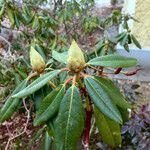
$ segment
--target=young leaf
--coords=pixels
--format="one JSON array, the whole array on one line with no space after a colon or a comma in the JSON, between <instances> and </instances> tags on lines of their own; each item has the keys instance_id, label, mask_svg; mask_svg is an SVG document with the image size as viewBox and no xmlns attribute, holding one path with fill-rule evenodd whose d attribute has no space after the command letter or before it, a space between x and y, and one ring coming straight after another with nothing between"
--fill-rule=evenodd
<instances>
[{"instance_id":1,"label":"young leaf","mask_svg":"<svg viewBox=\"0 0 150 150\"><path fill-rule=\"evenodd\" d=\"M67 64L68 57L68 53L67 52L59 53L56 51L52 51L52 57L59 62L66 64Z\"/></svg>"},{"instance_id":2,"label":"young leaf","mask_svg":"<svg viewBox=\"0 0 150 150\"><path fill-rule=\"evenodd\" d=\"M37 79L24 89L18 93L12 96L14 98L21 98L29 95L40 89L42 87L50 80L59 74L61 70L55 70L50 72L49 72L41 76Z\"/></svg>"},{"instance_id":3,"label":"young leaf","mask_svg":"<svg viewBox=\"0 0 150 150\"><path fill-rule=\"evenodd\" d=\"M123 46L124 48L127 52L131 51L129 49L129 47L127 43Z\"/></svg>"},{"instance_id":4,"label":"young leaf","mask_svg":"<svg viewBox=\"0 0 150 150\"><path fill-rule=\"evenodd\" d=\"M89 61L87 64L97 66L111 67L114 68L125 68L135 66L137 63L137 59L130 57L126 57L119 55L109 55L105 56L97 57Z\"/></svg>"},{"instance_id":5,"label":"young leaf","mask_svg":"<svg viewBox=\"0 0 150 150\"><path fill-rule=\"evenodd\" d=\"M128 43L128 34L126 34L124 38L120 41L120 45L123 46L127 43Z\"/></svg>"},{"instance_id":6,"label":"young leaf","mask_svg":"<svg viewBox=\"0 0 150 150\"><path fill-rule=\"evenodd\" d=\"M94 107L94 113L96 121L96 124L98 128L103 141L105 143L112 147L116 147L120 145L122 140L121 141L121 136L120 125L116 122L110 119L98 110L98 108Z\"/></svg>"},{"instance_id":7,"label":"young leaf","mask_svg":"<svg viewBox=\"0 0 150 150\"><path fill-rule=\"evenodd\" d=\"M126 35L126 32L123 32L119 34L115 37L118 42L122 40Z\"/></svg>"},{"instance_id":8,"label":"young leaf","mask_svg":"<svg viewBox=\"0 0 150 150\"><path fill-rule=\"evenodd\" d=\"M2 108L1 107L0 114L0 122L2 122L9 118L16 110L17 106L18 107L20 100L19 98L15 98L13 99L11 95L6 101L6 102ZM26 79L22 81L16 88L12 94L12 95L15 94L26 87L27 83L27 80Z\"/></svg>"},{"instance_id":9,"label":"young leaf","mask_svg":"<svg viewBox=\"0 0 150 150\"><path fill-rule=\"evenodd\" d=\"M84 126L84 112L82 103L80 95L78 88L74 85L67 90L67 91L62 101L60 106L60 110L57 118L55 124L56 122L55 129L56 145L57 145L61 146L58 148L65 150L75 150L76 148L77 141L78 141L82 133Z\"/></svg>"},{"instance_id":10,"label":"young leaf","mask_svg":"<svg viewBox=\"0 0 150 150\"><path fill-rule=\"evenodd\" d=\"M95 77L97 76L93 77L96 78L94 79L98 81L101 86L108 94L111 100L118 106L122 108L130 108L131 106L125 99L119 90L114 84L111 80L105 78L99 77Z\"/></svg>"},{"instance_id":11,"label":"young leaf","mask_svg":"<svg viewBox=\"0 0 150 150\"><path fill-rule=\"evenodd\" d=\"M131 38L134 44L140 49L142 48L140 44L134 36L135 35L131 34Z\"/></svg>"},{"instance_id":12,"label":"young leaf","mask_svg":"<svg viewBox=\"0 0 150 150\"><path fill-rule=\"evenodd\" d=\"M120 113L117 108L113 103L110 98L108 94L96 80L92 77L86 77L84 80L87 90L92 100L98 109L107 116L117 122L120 123L122 122L122 119Z\"/></svg>"},{"instance_id":13,"label":"young leaf","mask_svg":"<svg viewBox=\"0 0 150 150\"><path fill-rule=\"evenodd\" d=\"M58 88L54 90L48 95L44 98L39 109L37 113L37 115L34 121L34 125L40 125L48 120L50 120L57 112L59 108L60 104L61 101L64 93L64 86L60 87L62 88Z\"/></svg>"},{"instance_id":14,"label":"young leaf","mask_svg":"<svg viewBox=\"0 0 150 150\"><path fill-rule=\"evenodd\" d=\"M15 23L14 12L13 8L11 6L7 5L6 10L8 11L6 11L9 19L11 23L11 27L14 28Z\"/></svg>"}]
</instances>

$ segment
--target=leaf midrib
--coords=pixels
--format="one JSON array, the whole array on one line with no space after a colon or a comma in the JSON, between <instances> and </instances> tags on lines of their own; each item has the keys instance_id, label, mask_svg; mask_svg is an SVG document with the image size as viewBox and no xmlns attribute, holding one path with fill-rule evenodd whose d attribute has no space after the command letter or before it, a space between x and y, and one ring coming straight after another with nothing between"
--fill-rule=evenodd
<instances>
[{"instance_id":1,"label":"leaf midrib","mask_svg":"<svg viewBox=\"0 0 150 150\"><path fill-rule=\"evenodd\" d=\"M129 104L125 101L124 97L118 96L118 95L113 93L107 86L98 80L99 79L94 78L100 85L101 83L101 87L102 86L106 89L114 96L122 100L123 102L124 100L124 104L125 102L127 106ZM116 103L116 105L117 105L117 104ZM129 108L129 107L128 106L128 108Z\"/></svg>"},{"instance_id":2,"label":"leaf midrib","mask_svg":"<svg viewBox=\"0 0 150 150\"><path fill-rule=\"evenodd\" d=\"M122 64L123 60L115 60L115 59L114 60L95 60L95 61L94 60L89 62L89 65L90 63L103 63L104 62L110 63L116 61L117 63L120 63L121 62ZM128 62L127 63L131 63L131 62L134 62L135 60L129 60L127 58ZM126 61L124 60L124 61ZM100 62L100 61L102 61ZM94 61L94 62L93 61Z\"/></svg>"},{"instance_id":3,"label":"leaf midrib","mask_svg":"<svg viewBox=\"0 0 150 150\"><path fill-rule=\"evenodd\" d=\"M107 108L116 116L116 113L115 115L113 110L112 112L112 109L108 107L106 103L105 104L105 100L104 102L103 100L99 95L96 90L95 90L91 84L88 80L87 78L87 80L88 82L90 86L91 86L98 96L102 101ZM120 118L118 118L118 116L117 117L119 120L120 122Z\"/></svg>"},{"instance_id":4,"label":"leaf midrib","mask_svg":"<svg viewBox=\"0 0 150 150\"><path fill-rule=\"evenodd\" d=\"M67 139L68 135L68 131L70 119L71 117L70 118L71 114L72 106L73 101L73 97L74 91L73 93L74 87L73 85L72 87L71 94L71 98L69 108L70 108L68 114L67 124L66 128L65 139L65 148L66 146Z\"/></svg>"}]
</instances>

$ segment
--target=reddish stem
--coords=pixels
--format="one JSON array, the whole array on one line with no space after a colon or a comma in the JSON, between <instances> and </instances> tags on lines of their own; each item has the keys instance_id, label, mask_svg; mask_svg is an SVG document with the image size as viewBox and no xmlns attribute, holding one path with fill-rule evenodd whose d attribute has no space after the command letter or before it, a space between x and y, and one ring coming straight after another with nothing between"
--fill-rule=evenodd
<instances>
[{"instance_id":1,"label":"reddish stem","mask_svg":"<svg viewBox=\"0 0 150 150\"><path fill-rule=\"evenodd\" d=\"M115 74L119 74L121 72L122 68L117 68L114 73Z\"/></svg>"},{"instance_id":2,"label":"reddish stem","mask_svg":"<svg viewBox=\"0 0 150 150\"><path fill-rule=\"evenodd\" d=\"M130 76L134 75L140 70L142 69L140 68L133 71L127 72L125 74L126 76Z\"/></svg>"},{"instance_id":3,"label":"reddish stem","mask_svg":"<svg viewBox=\"0 0 150 150\"><path fill-rule=\"evenodd\" d=\"M90 137L90 133L91 123L92 114L91 110L87 110L86 108L86 119L85 124L84 137L84 141L83 142L84 146L83 150L89 150Z\"/></svg>"},{"instance_id":4,"label":"reddish stem","mask_svg":"<svg viewBox=\"0 0 150 150\"><path fill-rule=\"evenodd\" d=\"M74 78L72 77L68 78L65 82L65 86L66 85Z\"/></svg>"},{"instance_id":5,"label":"reddish stem","mask_svg":"<svg viewBox=\"0 0 150 150\"><path fill-rule=\"evenodd\" d=\"M69 69L67 68L63 68L61 69L62 73L64 71L69 71Z\"/></svg>"}]
</instances>

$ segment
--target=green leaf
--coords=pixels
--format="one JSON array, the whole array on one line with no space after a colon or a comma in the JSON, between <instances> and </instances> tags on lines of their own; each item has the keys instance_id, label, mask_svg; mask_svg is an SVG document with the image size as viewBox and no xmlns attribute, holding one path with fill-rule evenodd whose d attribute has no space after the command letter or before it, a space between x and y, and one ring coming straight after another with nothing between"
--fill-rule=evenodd
<instances>
[{"instance_id":1,"label":"green leaf","mask_svg":"<svg viewBox=\"0 0 150 150\"><path fill-rule=\"evenodd\" d=\"M112 147L116 147L120 145L122 140L121 137L120 125L116 122L110 119L98 110L98 108L94 107L94 113L96 121L96 124L98 128L103 141L105 143Z\"/></svg>"},{"instance_id":2,"label":"green leaf","mask_svg":"<svg viewBox=\"0 0 150 150\"><path fill-rule=\"evenodd\" d=\"M64 86L60 87L62 88L58 88L54 90L48 95L44 98L37 113L37 115L34 121L34 125L40 125L47 121L48 120L50 120L58 111L60 104L61 101L64 94Z\"/></svg>"},{"instance_id":3,"label":"green leaf","mask_svg":"<svg viewBox=\"0 0 150 150\"><path fill-rule=\"evenodd\" d=\"M14 18L16 27L19 28L20 27L20 23L18 17L18 13L16 12L14 12Z\"/></svg>"},{"instance_id":4,"label":"green leaf","mask_svg":"<svg viewBox=\"0 0 150 150\"><path fill-rule=\"evenodd\" d=\"M44 52L44 50L40 45L36 44L35 45L34 47L37 52L41 55L44 60L45 62L46 60L46 56Z\"/></svg>"},{"instance_id":5,"label":"green leaf","mask_svg":"<svg viewBox=\"0 0 150 150\"><path fill-rule=\"evenodd\" d=\"M129 48L128 44L127 43L124 45L124 49L128 52L130 51Z\"/></svg>"},{"instance_id":6,"label":"green leaf","mask_svg":"<svg viewBox=\"0 0 150 150\"><path fill-rule=\"evenodd\" d=\"M0 114L0 122L2 122L11 117L14 112L15 112L17 108L20 103L20 99L18 98L14 98L13 100L12 96L10 96L6 101L6 102L2 108L1 107ZM26 87L27 83L27 80L26 79L22 81L16 88L11 95L15 94L17 93Z\"/></svg>"},{"instance_id":7,"label":"green leaf","mask_svg":"<svg viewBox=\"0 0 150 150\"><path fill-rule=\"evenodd\" d=\"M123 46L127 43L128 43L128 35L127 33L121 41L120 40L120 45Z\"/></svg>"},{"instance_id":8,"label":"green leaf","mask_svg":"<svg viewBox=\"0 0 150 150\"><path fill-rule=\"evenodd\" d=\"M126 35L126 32L123 32L119 34L115 37L118 42L122 40Z\"/></svg>"},{"instance_id":9,"label":"green leaf","mask_svg":"<svg viewBox=\"0 0 150 150\"><path fill-rule=\"evenodd\" d=\"M119 55L109 55L105 56L97 57L89 61L87 64L97 66L109 67L116 68L125 68L135 66L137 63L137 59L130 57L126 57Z\"/></svg>"},{"instance_id":10,"label":"green leaf","mask_svg":"<svg viewBox=\"0 0 150 150\"><path fill-rule=\"evenodd\" d=\"M121 114L123 121L124 124L126 122L129 121L129 113L128 109L119 107L118 108Z\"/></svg>"},{"instance_id":11,"label":"green leaf","mask_svg":"<svg viewBox=\"0 0 150 150\"><path fill-rule=\"evenodd\" d=\"M134 36L135 35L131 34L131 38L134 44L140 49L142 48L140 44Z\"/></svg>"},{"instance_id":12,"label":"green leaf","mask_svg":"<svg viewBox=\"0 0 150 150\"><path fill-rule=\"evenodd\" d=\"M2 18L5 10L5 4L2 4L2 6L0 10L0 20ZM1 5L0 4L0 6L1 6Z\"/></svg>"},{"instance_id":13,"label":"green leaf","mask_svg":"<svg viewBox=\"0 0 150 150\"><path fill-rule=\"evenodd\" d=\"M29 95L40 89L42 87L50 80L56 76L62 71L60 70L56 70L49 72L41 76L37 79L24 89L18 93L12 96L14 98L21 98Z\"/></svg>"},{"instance_id":14,"label":"green leaf","mask_svg":"<svg viewBox=\"0 0 150 150\"><path fill-rule=\"evenodd\" d=\"M59 145L59 149L68 150L75 150L76 148L77 141L78 141L82 133L84 126L84 113L83 106L78 88L74 85L72 85L67 91L62 101L60 106L60 110L57 118L55 124L56 122L55 129L56 145Z\"/></svg>"},{"instance_id":15,"label":"green leaf","mask_svg":"<svg viewBox=\"0 0 150 150\"><path fill-rule=\"evenodd\" d=\"M89 95L94 103L100 111L110 118L117 122L122 123L122 119L120 113L117 108L113 103L108 94L103 88L99 82L92 77L87 77L83 79L85 80L84 81Z\"/></svg>"},{"instance_id":16,"label":"green leaf","mask_svg":"<svg viewBox=\"0 0 150 150\"><path fill-rule=\"evenodd\" d=\"M50 148L52 143L52 139L49 135L47 131L45 134L44 141L44 150L50 150Z\"/></svg>"},{"instance_id":17,"label":"green leaf","mask_svg":"<svg viewBox=\"0 0 150 150\"><path fill-rule=\"evenodd\" d=\"M131 44L132 43L131 36L132 35L128 34L128 44Z\"/></svg>"},{"instance_id":18,"label":"green leaf","mask_svg":"<svg viewBox=\"0 0 150 150\"><path fill-rule=\"evenodd\" d=\"M28 144L28 146L31 146L38 140L45 130L45 125L44 127L39 129L34 135L34 136L30 141Z\"/></svg>"},{"instance_id":19,"label":"green leaf","mask_svg":"<svg viewBox=\"0 0 150 150\"><path fill-rule=\"evenodd\" d=\"M45 96L44 95L43 88L40 89L33 94L33 98L36 111L39 110L40 104L41 106L42 100L43 100Z\"/></svg>"},{"instance_id":20,"label":"green leaf","mask_svg":"<svg viewBox=\"0 0 150 150\"><path fill-rule=\"evenodd\" d=\"M49 65L53 63L54 62L53 58L52 58L48 60L46 64L47 65Z\"/></svg>"},{"instance_id":21,"label":"green leaf","mask_svg":"<svg viewBox=\"0 0 150 150\"><path fill-rule=\"evenodd\" d=\"M53 51L52 53L52 57L59 62L66 64L67 64L68 54L67 52L59 53L57 51Z\"/></svg>"},{"instance_id":22,"label":"green leaf","mask_svg":"<svg viewBox=\"0 0 150 150\"><path fill-rule=\"evenodd\" d=\"M131 106L125 99L124 97L119 90L114 84L111 80L105 78L99 77L95 77L97 76L93 77L96 78L94 79L98 81L101 86L109 96L112 101L117 105L122 108L130 108Z\"/></svg>"}]
</instances>

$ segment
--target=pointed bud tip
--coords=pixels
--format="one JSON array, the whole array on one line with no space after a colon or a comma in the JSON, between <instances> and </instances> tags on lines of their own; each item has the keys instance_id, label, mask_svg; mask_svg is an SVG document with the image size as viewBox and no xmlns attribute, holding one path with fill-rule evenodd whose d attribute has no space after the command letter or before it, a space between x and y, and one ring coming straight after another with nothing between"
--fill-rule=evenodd
<instances>
[{"instance_id":1,"label":"pointed bud tip","mask_svg":"<svg viewBox=\"0 0 150 150\"><path fill-rule=\"evenodd\" d=\"M41 55L35 50L33 46L31 46L30 53L30 59L31 65L33 70L40 73L43 72L44 68L45 70L45 66L46 66L44 61Z\"/></svg>"},{"instance_id":2,"label":"pointed bud tip","mask_svg":"<svg viewBox=\"0 0 150 150\"><path fill-rule=\"evenodd\" d=\"M75 40L73 40L71 45L69 49L69 50L68 54L69 52L68 63L68 67L71 71L75 72L79 72L79 71L83 70L83 69L85 65L85 61L84 56L82 51L79 47Z\"/></svg>"}]
</instances>

